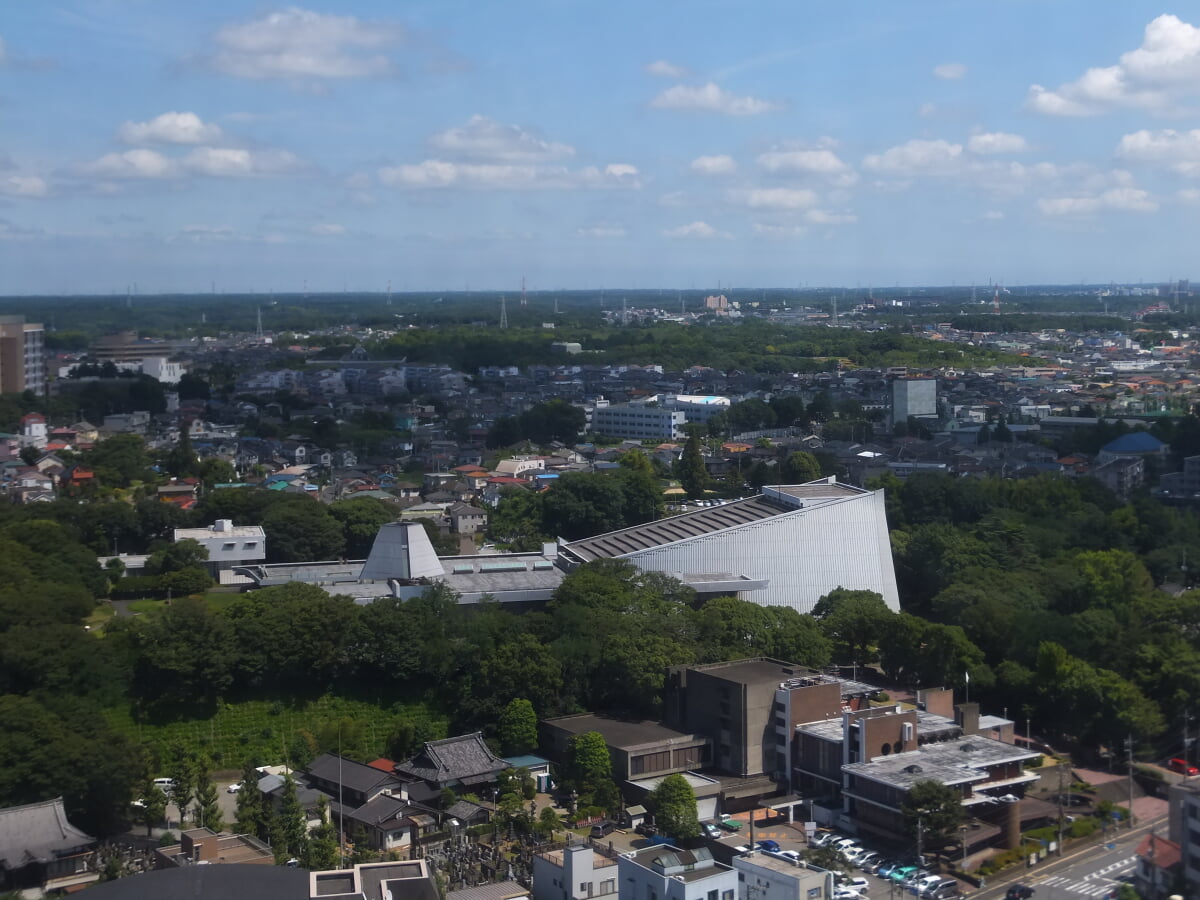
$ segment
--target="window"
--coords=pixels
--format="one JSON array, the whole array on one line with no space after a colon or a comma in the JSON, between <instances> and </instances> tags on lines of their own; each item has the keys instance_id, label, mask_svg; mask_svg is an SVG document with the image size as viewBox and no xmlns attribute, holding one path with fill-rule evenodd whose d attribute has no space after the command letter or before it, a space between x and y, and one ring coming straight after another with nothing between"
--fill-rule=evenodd
<instances>
[{"instance_id":1,"label":"window","mask_svg":"<svg viewBox=\"0 0 1200 900\"><path fill-rule=\"evenodd\" d=\"M608 879L601 882L601 887L600 892L603 894L611 894L616 892L615 879Z\"/></svg>"},{"instance_id":2,"label":"window","mask_svg":"<svg viewBox=\"0 0 1200 900\"><path fill-rule=\"evenodd\" d=\"M785 735L777 734L775 737L777 745L781 746L785 746L787 742L787 736Z\"/></svg>"},{"instance_id":3,"label":"window","mask_svg":"<svg viewBox=\"0 0 1200 900\"><path fill-rule=\"evenodd\" d=\"M722 894L721 900L734 900L735 892L732 890L724 890Z\"/></svg>"},{"instance_id":4,"label":"window","mask_svg":"<svg viewBox=\"0 0 1200 900\"><path fill-rule=\"evenodd\" d=\"M236 543L234 542L223 543L222 550L225 551L233 551L236 547Z\"/></svg>"},{"instance_id":5,"label":"window","mask_svg":"<svg viewBox=\"0 0 1200 900\"><path fill-rule=\"evenodd\" d=\"M709 891L707 895L707 900L718 900L718 891L714 889Z\"/></svg>"},{"instance_id":6,"label":"window","mask_svg":"<svg viewBox=\"0 0 1200 900\"><path fill-rule=\"evenodd\" d=\"M257 541L249 541L244 544L244 549L252 549L257 547Z\"/></svg>"}]
</instances>

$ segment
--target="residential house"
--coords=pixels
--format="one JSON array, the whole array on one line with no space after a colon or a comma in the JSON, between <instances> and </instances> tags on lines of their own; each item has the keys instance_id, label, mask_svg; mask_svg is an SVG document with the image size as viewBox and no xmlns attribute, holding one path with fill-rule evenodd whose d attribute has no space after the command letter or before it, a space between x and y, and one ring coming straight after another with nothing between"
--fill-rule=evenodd
<instances>
[{"instance_id":1,"label":"residential house","mask_svg":"<svg viewBox=\"0 0 1200 900\"><path fill-rule=\"evenodd\" d=\"M463 503L454 503L447 511L447 515L450 521L450 528L453 533L470 535L479 533L485 530L487 525L487 513L482 509Z\"/></svg>"},{"instance_id":2,"label":"residential house","mask_svg":"<svg viewBox=\"0 0 1200 900\"><path fill-rule=\"evenodd\" d=\"M730 866L717 862L706 847L683 851L666 844L647 847L621 855L617 861L621 900L736 900L738 889L738 873Z\"/></svg>"},{"instance_id":3,"label":"residential house","mask_svg":"<svg viewBox=\"0 0 1200 900\"><path fill-rule=\"evenodd\" d=\"M1172 895L1183 896L1183 863L1181 846L1177 843L1152 832L1143 837L1136 851L1137 860L1134 872L1134 884L1140 897L1150 900L1164 900Z\"/></svg>"},{"instance_id":4,"label":"residential house","mask_svg":"<svg viewBox=\"0 0 1200 900\"><path fill-rule=\"evenodd\" d=\"M615 855L583 844L578 844L535 854L533 858L533 900L617 900L619 892L617 862ZM630 900L650 900L649 894L640 894L635 898L631 895Z\"/></svg>"},{"instance_id":5,"label":"residential house","mask_svg":"<svg viewBox=\"0 0 1200 900\"><path fill-rule=\"evenodd\" d=\"M738 900L831 900L835 891L834 872L757 850L748 853L735 855L731 861L738 877Z\"/></svg>"}]
</instances>

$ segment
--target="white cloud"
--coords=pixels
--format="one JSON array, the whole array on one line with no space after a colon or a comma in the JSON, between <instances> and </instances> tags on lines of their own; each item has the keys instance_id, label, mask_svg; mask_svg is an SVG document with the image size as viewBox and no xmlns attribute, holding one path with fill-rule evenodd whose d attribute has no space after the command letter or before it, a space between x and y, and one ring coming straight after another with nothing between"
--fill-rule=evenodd
<instances>
[{"instance_id":1,"label":"white cloud","mask_svg":"<svg viewBox=\"0 0 1200 900\"><path fill-rule=\"evenodd\" d=\"M929 102L924 102L918 109L918 115L922 118L930 118L937 114L938 110L936 104Z\"/></svg>"},{"instance_id":2,"label":"white cloud","mask_svg":"<svg viewBox=\"0 0 1200 900\"><path fill-rule=\"evenodd\" d=\"M808 189L786 188L756 188L733 195L734 199L751 208L770 209L804 209L814 206L818 199L814 191Z\"/></svg>"},{"instance_id":3,"label":"white cloud","mask_svg":"<svg viewBox=\"0 0 1200 900\"><path fill-rule=\"evenodd\" d=\"M558 166L551 167L528 164L496 163L461 163L431 158L416 164L406 164L378 169L378 177L383 184L396 188L425 189L457 188L493 190L599 188L636 188L641 186L639 169L631 165L619 163L573 170Z\"/></svg>"},{"instance_id":4,"label":"white cloud","mask_svg":"<svg viewBox=\"0 0 1200 900\"><path fill-rule=\"evenodd\" d=\"M162 114L147 122L137 122L127 121L118 129L118 136L123 142L131 144L158 143L187 144L201 144L218 142L223 135L220 127L211 123L205 123L195 113L170 111Z\"/></svg>"},{"instance_id":5,"label":"white cloud","mask_svg":"<svg viewBox=\"0 0 1200 900\"><path fill-rule=\"evenodd\" d=\"M82 172L86 175L110 178L135 179L139 178L154 179L169 178L178 174L179 166L177 161L157 151L138 148L119 153L111 153L81 167Z\"/></svg>"},{"instance_id":6,"label":"white cloud","mask_svg":"<svg viewBox=\"0 0 1200 900\"><path fill-rule=\"evenodd\" d=\"M430 139L430 144L439 151L470 158L512 162L531 162L557 160L574 156L576 149L566 144L546 141L514 125L503 124L483 115L473 115L466 124L433 135Z\"/></svg>"},{"instance_id":7,"label":"white cloud","mask_svg":"<svg viewBox=\"0 0 1200 900\"><path fill-rule=\"evenodd\" d=\"M576 236L583 238L594 239L617 239L626 237L627 233L625 228L617 226L593 226L591 227L581 227L576 230Z\"/></svg>"},{"instance_id":8,"label":"white cloud","mask_svg":"<svg viewBox=\"0 0 1200 900\"><path fill-rule=\"evenodd\" d=\"M772 102L750 96L739 96L723 89L712 81L700 86L677 85L665 90L651 101L651 106L662 109L671 109L712 112L735 116L747 116L763 114L778 108Z\"/></svg>"},{"instance_id":9,"label":"white cloud","mask_svg":"<svg viewBox=\"0 0 1200 900\"><path fill-rule=\"evenodd\" d=\"M1004 212L998 210L988 210L983 214L982 219L989 221L999 221L1005 218Z\"/></svg>"},{"instance_id":10,"label":"white cloud","mask_svg":"<svg viewBox=\"0 0 1200 900\"><path fill-rule=\"evenodd\" d=\"M808 229L801 225L787 225L755 222L752 227L755 234L764 237L776 239L781 239L802 237L807 234Z\"/></svg>"},{"instance_id":11,"label":"white cloud","mask_svg":"<svg viewBox=\"0 0 1200 900\"><path fill-rule=\"evenodd\" d=\"M1196 94L1200 78L1200 30L1169 13L1157 17L1146 26L1141 47L1123 54L1115 65L1091 68L1077 79L1050 90L1040 85L1031 85L1026 100L1027 107L1042 114L1060 116L1078 116L1095 115L1119 108L1133 108L1159 112L1171 112L1179 99Z\"/></svg>"},{"instance_id":12,"label":"white cloud","mask_svg":"<svg viewBox=\"0 0 1200 900\"><path fill-rule=\"evenodd\" d=\"M1178 191L1175 196L1178 201L1187 204L1196 204L1200 203L1200 189L1190 188Z\"/></svg>"},{"instance_id":13,"label":"white cloud","mask_svg":"<svg viewBox=\"0 0 1200 900\"><path fill-rule=\"evenodd\" d=\"M815 209L805 212L805 221L815 225L833 225L852 224L857 222L857 216L849 212L836 213Z\"/></svg>"},{"instance_id":14,"label":"white cloud","mask_svg":"<svg viewBox=\"0 0 1200 900\"><path fill-rule=\"evenodd\" d=\"M673 64L665 60L660 59L646 65L644 69L648 74L659 77L679 79L687 76L688 70L684 67Z\"/></svg>"},{"instance_id":15,"label":"white cloud","mask_svg":"<svg viewBox=\"0 0 1200 900\"><path fill-rule=\"evenodd\" d=\"M935 66L932 73L938 78L945 80L957 80L963 78L967 73L967 65L956 62L947 62Z\"/></svg>"},{"instance_id":16,"label":"white cloud","mask_svg":"<svg viewBox=\"0 0 1200 900\"><path fill-rule=\"evenodd\" d=\"M301 167L300 160L292 153L282 150L266 150L256 151L247 149L200 147L190 152L181 162L187 170L197 174L220 177L240 177L274 175L296 170Z\"/></svg>"},{"instance_id":17,"label":"white cloud","mask_svg":"<svg viewBox=\"0 0 1200 900\"><path fill-rule=\"evenodd\" d=\"M42 197L48 193L48 187L44 179L38 176L28 175L11 175L6 177L0 176L0 194L9 196L30 197Z\"/></svg>"},{"instance_id":18,"label":"white cloud","mask_svg":"<svg viewBox=\"0 0 1200 900\"><path fill-rule=\"evenodd\" d=\"M237 236L232 226L224 225L189 224L182 227L176 238L195 242L210 241L222 241L233 240Z\"/></svg>"},{"instance_id":19,"label":"white cloud","mask_svg":"<svg viewBox=\"0 0 1200 900\"><path fill-rule=\"evenodd\" d=\"M971 136L968 141L967 146L971 153L980 155L993 154L1005 154L1026 152L1030 149L1026 140L1021 136L1015 134L1000 132L978 133Z\"/></svg>"},{"instance_id":20,"label":"white cloud","mask_svg":"<svg viewBox=\"0 0 1200 900\"><path fill-rule=\"evenodd\" d=\"M857 181L857 175L849 165L842 160L830 149L796 149L774 150L761 154L757 159L758 164L766 171L774 173L787 173L825 176L841 186L847 186Z\"/></svg>"},{"instance_id":21,"label":"white cloud","mask_svg":"<svg viewBox=\"0 0 1200 900\"><path fill-rule=\"evenodd\" d=\"M317 223L309 227L309 232L314 235L321 236L334 236L343 234L347 231L344 225L335 223Z\"/></svg>"},{"instance_id":22,"label":"white cloud","mask_svg":"<svg viewBox=\"0 0 1200 900\"><path fill-rule=\"evenodd\" d=\"M386 54L377 51L397 44L404 38L400 27L388 23L364 21L352 16L329 15L292 7L253 21L224 27L215 34L216 49L209 59L211 66L224 74L247 79L343 79L382 76L391 72L394 64Z\"/></svg>"},{"instance_id":23,"label":"white cloud","mask_svg":"<svg viewBox=\"0 0 1200 900\"><path fill-rule=\"evenodd\" d=\"M1168 129L1154 132L1145 130L1123 135L1115 152L1119 158L1165 166L1176 173L1190 177L1200 177L1200 128L1182 132Z\"/></svg>"},{"instance_id":24,"label":"white cloud","mask_svg":"<svg viewBox=\"0 0 1200 900\"><path fill-rule=\"evenodd\" d=\"M881 173L900 175L933 174L946 174L953 170L960 159L963 149L962 145L951 143L941 139L933 140L915 139L889 149L879 155L868 155L863 162L864 168Z\"/></svg>"},{"instance_id":25,"label":"white cloud","mask_svg":"<svg viewBox=\"0 0 1200 900\"><path fill-rule=\"evenodd\" d=\"M194 175L221 177L241 177L274 175L296 170L302 166L300 160L288 151L197 147L181 158L171 157L152 149L138 148L118 153L111 153L80 167L81 173L88 176L122 179L163 179Z\"/></svg>"},{"instance_id":26,"label":"white cloud","mask_svg":"<svg viewBox=\"0 0 1200 900\"><path fill-rule=\"evenodd\" d=\"M720 231L704 221L695 221L688 224L665 230L662 234L669 238L686 239L708 239L723 238L727 239L731 237L727 232Z\"/></svg>"},{"instance_id":27,"label":"white cloud","mask_svg":"<svg viewBox=\"0 0 1200 900\"><path fill-rule=\"evenodd\" d=\"M1038 208L1045 216L1060 217L1087 217L1105 211L1152 212L1158 209L1159 203L1144 190L1130 187L1115 187L1097 194L1088 194L1070 197L1045 198L1038 200Z\"/></svg>"},{"instance_id":28,"label":"white cloud","mask_svg":"<svg viewBox=\"0 0 1200 900\"><path fill-rule=\"evenodd\" d=\"M737 163L733 158L727 155L707 155L696 158L690 165L690 170L698 174L714 176L735 174L737 170Z\"/></svg>"}]
</instances>

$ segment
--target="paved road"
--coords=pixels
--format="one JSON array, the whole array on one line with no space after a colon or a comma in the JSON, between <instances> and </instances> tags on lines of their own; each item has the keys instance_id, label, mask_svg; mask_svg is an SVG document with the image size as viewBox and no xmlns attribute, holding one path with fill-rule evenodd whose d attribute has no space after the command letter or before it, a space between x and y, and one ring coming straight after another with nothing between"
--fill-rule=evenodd
<instances>
[{"instance_id":1,"label":"paved road","mask_svg":"<svg viewBox=\"0 0 1200 900\"><path fill-rule=\"evenodd\" d=\"M1140 823L1132 832L1123 830L1111 841L1077 851L1062 859L1051 858L1026 871L1017 879L1005 879L1003 884L979 892L978 896L986 898L1002 898L1008 885L1018 882L1034 887L1036 891L1034 900L1082 900L1087 897L1105 898L1121 884L1130 882L1136 861L1135 852L1138 845L1147 832L1153 828L1164 830L1165 817Z\"/></svg>"}]
</instances>

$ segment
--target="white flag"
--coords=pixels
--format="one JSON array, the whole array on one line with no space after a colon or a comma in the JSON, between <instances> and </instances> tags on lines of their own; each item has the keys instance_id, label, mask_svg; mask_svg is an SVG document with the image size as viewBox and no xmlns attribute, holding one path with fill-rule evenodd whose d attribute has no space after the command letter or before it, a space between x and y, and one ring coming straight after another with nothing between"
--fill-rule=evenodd
<instances>
[{"instance_id":1,"label":"white flag","mask_svg":"<svg viewBox=\"0 0 1200 900\"><path fill-rule=\"evenodd\" d=\"M968 671L964 673L964 680L966 684L969 684L970 679L969 675L969 671Z\"/></svg>"}]
</instances>

